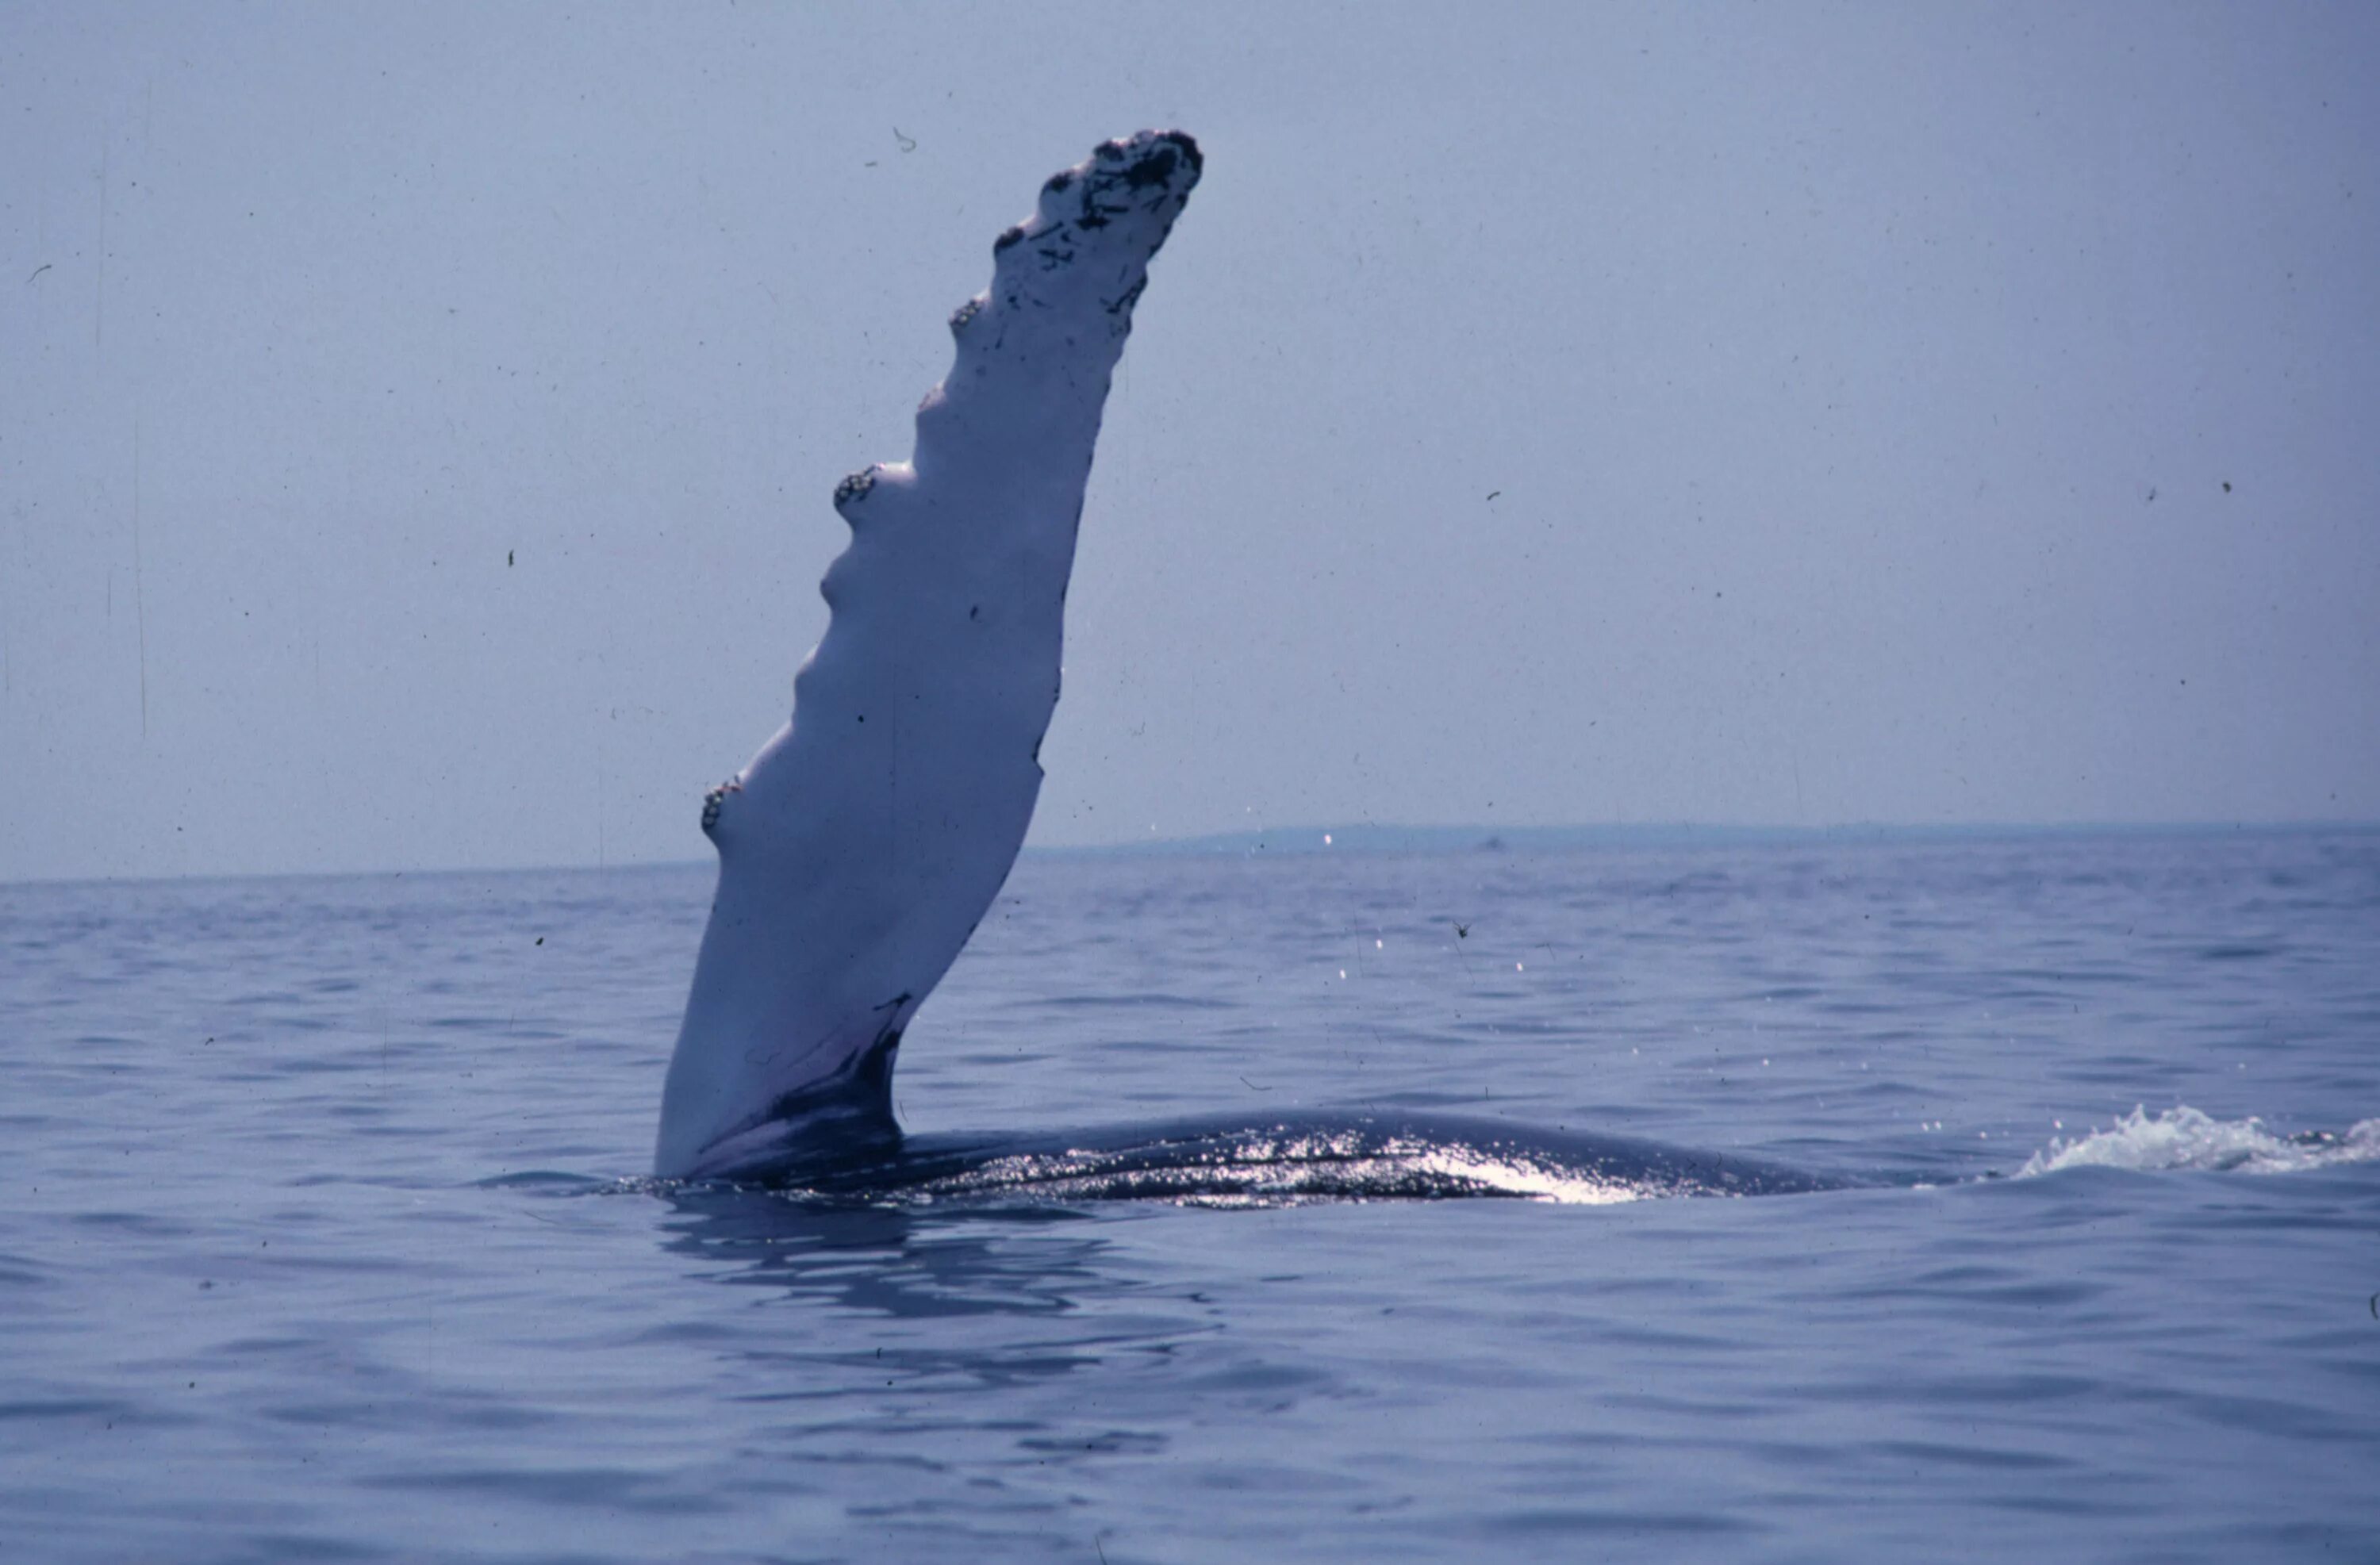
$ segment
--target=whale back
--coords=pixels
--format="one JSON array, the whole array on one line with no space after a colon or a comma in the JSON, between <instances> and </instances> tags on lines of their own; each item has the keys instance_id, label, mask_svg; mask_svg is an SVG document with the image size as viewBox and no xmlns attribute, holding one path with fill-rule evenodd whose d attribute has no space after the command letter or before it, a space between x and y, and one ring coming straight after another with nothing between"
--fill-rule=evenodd
<instances>
[{"instance_id":1,"label":"whale back","mask_svg":"<svg viewBox=\"0 0 2380 1565\"><path fill-rule=\"evenodd\" d=\"M997 895L1022 845L1042 776L1037 755L1059 695L1064 597L1104 400L1152 259L1184 205L1202 166L1196 144L1181 132L1140 132L1047 181L1034 217L999 237L991 286L954 312L955 363L918 408L912 459L850 475L833 495L853 537L821 582L831 623L795 677L793 715L738 775L707 798L702 822L720 856L717 888L663 1095L654 1169L662 1177L728 1177L798 1156L898 1143L889 1087L902 1034Z\"/></svg>"}]
</instances>

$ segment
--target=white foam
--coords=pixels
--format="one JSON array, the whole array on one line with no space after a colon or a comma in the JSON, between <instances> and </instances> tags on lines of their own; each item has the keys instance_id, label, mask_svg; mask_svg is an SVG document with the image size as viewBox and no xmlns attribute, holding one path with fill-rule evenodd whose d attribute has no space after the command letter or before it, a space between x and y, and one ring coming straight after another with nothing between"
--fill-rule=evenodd
<instances>
[{"instance_id":1,"label":"white foam","mask_svg":"<svg viewBox=\"0 0 2380 1565\"><path fill-rule=\"evenodd\" d=\"M2258 1173L2295 1172L2343 1164L2380 1159L2380 1119L2366 1119L2342 1133L2315 1132L2289 1136L2275 1135L2256 1117L2223 1122L2192 1108L2180 1106L2152 1116L2140 1106L2108 1128L2069 1140L2057 1140L2032 1157L2015 1177L2030 1177L2085 1165L2143 1171L2173 1170Z\"/></svg>"}]
</instances>

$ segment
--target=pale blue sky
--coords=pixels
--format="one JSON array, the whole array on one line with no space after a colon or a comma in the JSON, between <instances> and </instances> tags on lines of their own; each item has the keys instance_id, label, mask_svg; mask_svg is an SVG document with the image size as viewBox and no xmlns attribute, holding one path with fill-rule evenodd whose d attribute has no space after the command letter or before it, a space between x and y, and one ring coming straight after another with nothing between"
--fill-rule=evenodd
<instances>
[{"instance_id":1,"label":"pale blue sky","mask_svg":"<svg viewBox=\"0 0 2380 1565\"><path fill-rule=\"evenodd\" d=\"M1072 595L1068 667L1034 840L1080 843L1305 822L2306 820L2380 816L2380 10L2365 6L1159 6L1101 2L992 18L979 6L13 6L0 51L0 878L694 859L699 800L782 721L795 665L824 625L815 582L844 537L827 495L844 471L907 455L913 406L949 362L945 314L989 278L990 242L1051 173L1114 133L1178 123L1208 150L1206 181L1156 269L1110 408Z\"/></svg>"}]
</instances>

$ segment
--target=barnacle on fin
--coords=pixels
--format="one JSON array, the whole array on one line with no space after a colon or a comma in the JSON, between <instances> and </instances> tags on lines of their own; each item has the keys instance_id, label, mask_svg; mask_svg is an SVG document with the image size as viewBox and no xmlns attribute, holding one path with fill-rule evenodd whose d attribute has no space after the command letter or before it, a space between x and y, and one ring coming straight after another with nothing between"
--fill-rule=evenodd
<instances>
[{"instance_id":1,"label":"barnacle on fin","mask_svg":"<svg viewBox=\"0 0 2380 1565\"><path fill-rule=\"evenodd\" d=\"M742 791L740 780L731 780L708 791L705 797L700 821L701 830L708 835L713 834L722 815L725 799L730 794Z\"/></svg>"},{"instance_id":2,"label":"barnacle on fin","mask_svg":"<svg viewBox=\"0 0 2380 1565\"><path fill-rule=\"evenodd\" d=\"M835 485L835 509L842 509L856 500L866 500L869 491L876 487L876 467L865 467Z\"/></svg>"}]
</instances>

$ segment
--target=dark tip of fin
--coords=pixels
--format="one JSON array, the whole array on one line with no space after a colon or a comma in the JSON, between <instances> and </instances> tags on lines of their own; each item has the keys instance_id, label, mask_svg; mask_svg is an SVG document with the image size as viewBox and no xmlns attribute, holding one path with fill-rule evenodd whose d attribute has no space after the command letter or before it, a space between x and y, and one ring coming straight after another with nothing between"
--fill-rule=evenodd
<instances>
[{"instance_id":1,"label":"dark tip of fin","mask_svg":"<svg viewBox=\"0 0 2380 1565\"><path fill-rule=\"evenodd\" d=\"M1180 159L1178 152L1170 146L1151 152L1129 168L1124 176L1126 187L1136 189L1164 183L1172 175Z\"/></svg>"},{"instance_id":2,"label":"dark tip of fin","mask_svg":"<svg viewBox=\"0 0 2380 1565\"><path fill-rule=\"evenodd\" d=\"M1203 155L1194 138L1189 133L1176 129L1161 133L1159 139L1173 145L1189 164L1194 174L1203 172Z\"/></svg>"}]
</instances>

